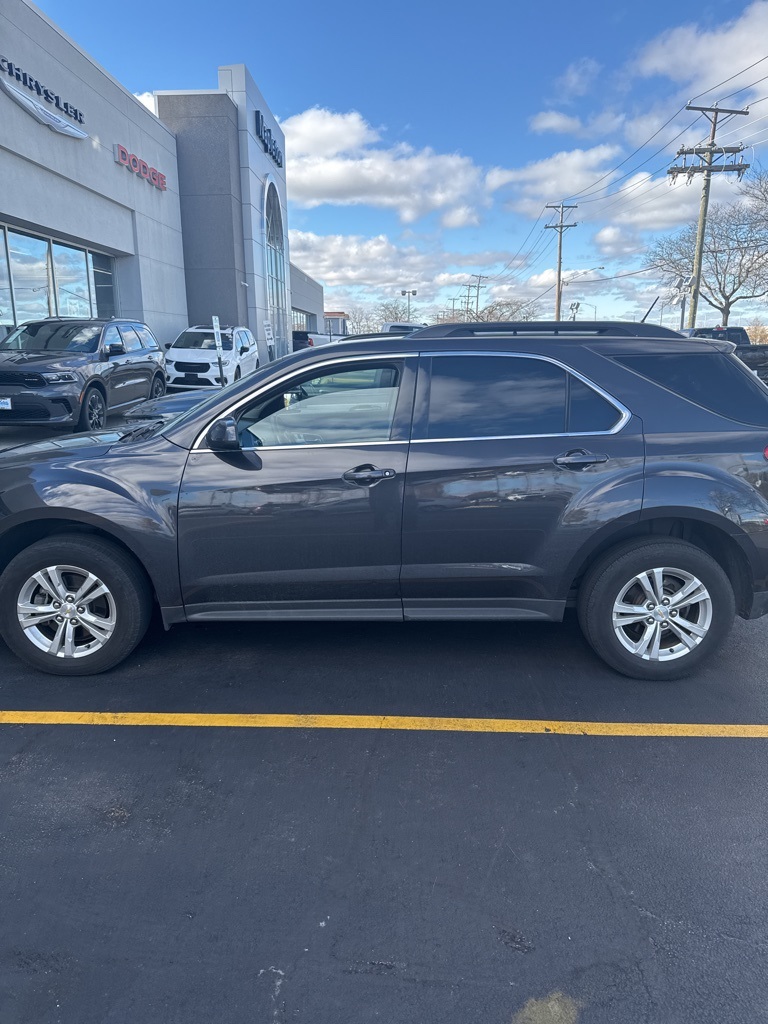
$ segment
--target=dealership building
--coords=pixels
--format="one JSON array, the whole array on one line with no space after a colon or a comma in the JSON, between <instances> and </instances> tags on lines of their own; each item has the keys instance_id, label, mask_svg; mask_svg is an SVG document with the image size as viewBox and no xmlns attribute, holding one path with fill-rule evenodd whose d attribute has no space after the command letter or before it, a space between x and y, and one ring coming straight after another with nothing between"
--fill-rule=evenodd
<instances>
[{"instance_id":1,"label":"dealership building","mask_svg":"<svg viewBox=\"0 0 768 1024\"><path fill-rule=\"evenodd\" d=\"M273 343L278 356L290 350L291 328L315 330L323 325L323 287L289 262L284 135L244 64L219 67L217 89L156 93L157 117L27 0L5 0L0 11L0 334L12 325L49 316L122 316L146 321L161 341L171 340L188 325L210 323L214 314L225 324L248 326L257 337Z\"/></svg>"}]
</instances>

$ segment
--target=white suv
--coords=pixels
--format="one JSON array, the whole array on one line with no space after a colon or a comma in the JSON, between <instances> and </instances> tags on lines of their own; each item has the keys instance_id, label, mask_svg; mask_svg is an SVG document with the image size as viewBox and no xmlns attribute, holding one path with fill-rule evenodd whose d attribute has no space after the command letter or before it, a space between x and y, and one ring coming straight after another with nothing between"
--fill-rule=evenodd
<instances>
[{"instance_id":1,"label":"white suv","mask_svg":"<svg viewBox=\"0 0 768 1024\"><path fill-rule=\"evenodd\" d=\"M223 383L220 374L214 332L211 326L202 325L188 328L179 335L174 342L167 345L166 364L169 388L191 388L214 387L230 383L254 371L259 365L259 355L256 339L246 327L221 327L221 334L223 353Z\"/></svg>"}]
</instances>

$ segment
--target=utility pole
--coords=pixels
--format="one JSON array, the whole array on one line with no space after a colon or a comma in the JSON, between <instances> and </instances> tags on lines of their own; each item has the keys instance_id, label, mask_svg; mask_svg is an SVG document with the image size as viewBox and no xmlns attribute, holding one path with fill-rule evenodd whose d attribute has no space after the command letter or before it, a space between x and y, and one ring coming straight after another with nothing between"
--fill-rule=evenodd
<instances>
[{"instance_id":1,"label":"utility pole","mask_svg":"<svg viewBox=\"0 0 768 1024\"><path fill-rule=\"evenodd\" d=\"M558 233L557 281L556 286L555 321L561 321L562 276L562 243L563 233L566 229L577 226L576 222L567 224L563 223L564 213L565 210L577 209L578 205L566 206L562 202L559 204L546 204L546 208L559 210L559 223L552 225L544 225L548 229L555 229Z\"/></svg>"},{"instance_id":2,"label":"utility pole","mask_svg":"<svg viewBox=\"0 0 768 1024\"><path fill-rule=\"evenodd\" d=\"M465 303L465 308L466 320L468 323L471 319L470 309L471 293L472 285L471 281L466 284L467 291Z\"/></svg>"},{"instance_id":3,"label":"utility pole","mask_svg":"<svg viewBox=\"0 0 768 1024\"><path fill-rule=\"evenodd\" d=\"M742 162L723 162L718 164L714 162L716 156L734 155L743 151L743 144L725 147L716 145L716 135L718 119L721 114L734 115L748 115L749 108L739 109L699 106L688 103L685 109L702 113L710 121L711 127L708 145L690 148L680 147L676 157L684 157L683 166L675 165L667 171L674 181L679 174L686 174L689 183L697 173L703 174L703 179L693 269L693 278L688 315L688 328L695 328L698 302L700 293L704 243L712 174L716 172L735 173L741 178L750 165ZM700 162L688 167L685 161L688 156L698 157Z\"/></svg>"},{"instance_id":4,"label":"utility pole","mask_svg":"<svg viewBox=\"0 0 768 1024\"><path fill-rule=\"evenodd\" d=\"M481 287L481 281L487 278L488 275L473 274L472 277L477 279L475 302L475 315L477 320L479 320L479 299Z\"/></svg>"}]
</instances>

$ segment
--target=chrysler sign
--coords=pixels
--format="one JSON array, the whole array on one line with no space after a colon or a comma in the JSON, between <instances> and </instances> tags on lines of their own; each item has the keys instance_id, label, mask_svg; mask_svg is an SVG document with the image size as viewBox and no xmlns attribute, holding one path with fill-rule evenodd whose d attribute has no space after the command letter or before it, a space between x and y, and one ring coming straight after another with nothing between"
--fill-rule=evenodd
<instances>
[{"instance_id":1,"label":"chrysler sign","mask_svg":"<svg viewBox=\"0 0 768 1024\"><path fill-rule=\"evenodd\" d=\"M88 133L78 126L84 124L84 116L78 108L62 99L60 95L42 84L40 81L14 64L5 57L0 55L0 89L38 121L54 131L79 139L88 138Z\"/></svg>"}]
</instances>

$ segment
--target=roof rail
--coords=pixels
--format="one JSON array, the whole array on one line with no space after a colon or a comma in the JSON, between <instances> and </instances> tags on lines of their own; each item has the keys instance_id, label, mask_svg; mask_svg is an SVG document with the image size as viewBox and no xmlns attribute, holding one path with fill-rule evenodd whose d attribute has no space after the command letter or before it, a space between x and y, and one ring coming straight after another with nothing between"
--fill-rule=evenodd
<instances>
[{"instance_id":1,"label":"roof rail","mask_svg":"<svg viewBox=\"0 0 768 1024\"><path fill-rule=\"evenodd\" d=\"M483 322L434 325L415 332L408 339L479 337L493 335L572 335L581 337L588 336L671 337L681 338L679 332L662 326L646 323L615 321L525 321L521 322Z\"/></svg>"}]
</instances>

